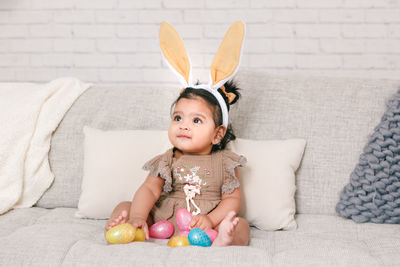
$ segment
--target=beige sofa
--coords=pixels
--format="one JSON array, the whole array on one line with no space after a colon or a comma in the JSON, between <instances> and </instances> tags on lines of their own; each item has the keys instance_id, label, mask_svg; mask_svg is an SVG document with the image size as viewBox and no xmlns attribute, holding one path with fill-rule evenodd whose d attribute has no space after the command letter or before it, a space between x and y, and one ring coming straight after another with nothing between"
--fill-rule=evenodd
<instances>
[{"instance_id":1,"label":"beige sofa","mask_svg":"<svg viewBox=\"0 0 400 267\"><path fill-rule=\"evenodd\" d=\"M231 110L231 118L238 137L253 139L274 139L303 138L307 140L306 150L296 177L296 219L298 226L297 230L268 232L252 228L249 247L204 248L192 247L173 249L159 242L132 243L121 246L108 246L103 237L104 220L79 219L74 216L80 196L83 164L82 130L85 125L102 129L166 129L168 125L169 106L177 93L170 87L125 85L96 85L89 89L74 103L53 135L50 156L50 164L56 178L52 186L33 208L13 210L0 217L0 266L88 266L92 265L109 266L276 266L400 266L400 225L374 224L370 223L358 224L335 214L335 206L339 199L339 193L349 180L349 176L356 164L369 135L378 123L385 109L385 101L400 88L400 81L336 78L285 76L273 76L266 73L243 70L236 76L242 90L243 99Z\"/></svg>"}]
</instances>

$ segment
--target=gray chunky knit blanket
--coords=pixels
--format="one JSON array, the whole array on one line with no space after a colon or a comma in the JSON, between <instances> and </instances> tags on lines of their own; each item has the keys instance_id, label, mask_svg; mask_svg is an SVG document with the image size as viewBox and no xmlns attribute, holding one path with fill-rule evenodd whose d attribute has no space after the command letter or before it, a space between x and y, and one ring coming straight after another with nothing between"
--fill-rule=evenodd
<instances>
[{"instance_id":1,"label":"gray chunky knit blanket","mask_svg":"<svg viewBox=\"0 0 400 267\"><path fill-rule=\"evenodd\" d=\"M343 217L350 218L356 222L360 223L364 222L383 223L400 223L400 89L395 95L391 97L387 103L387 108L380 122L376 127L374 131L360 156L359 162L353 171L350 176L350 182L345 186L340 195L340 199L336 207L337 213Z\"/></svg>"}]
</instances>

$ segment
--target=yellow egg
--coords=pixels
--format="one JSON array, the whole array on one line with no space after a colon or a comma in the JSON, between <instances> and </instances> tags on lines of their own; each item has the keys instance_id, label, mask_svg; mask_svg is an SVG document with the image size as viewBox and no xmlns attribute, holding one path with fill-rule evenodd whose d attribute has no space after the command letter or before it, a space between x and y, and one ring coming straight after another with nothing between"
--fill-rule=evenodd
<instances>
[{"instance_id":1,"label":"yellow egg","mask_svg":"<svg viewBox=\"0 0 400 267\"><path fill-rule=\"evenodd\" d=\"M106 239L109 243L114 244L124 244L132 242L134 239L136 230L131 224L125 223L126 224L121 224L114 227L107 231L106 235Z\"/></svg>"},{"instance_id":2,"label":"yellow egg","mask_svg":"<svg viewBox=\"0 0 400 267\"><path fill-rule=\"evenodd\" d=\"M190 246L190 244L187 237L183 236L175 236L169 240L168 245L168 246L173 247L177 247Z\"/></svg>"},{"instance_id":3,"label":"yellow egg","mask_svg":"<svg viewBox=\"0 0 400 267\"><path fill-rule=\"evenodd\" d=\"M145 234L143 230L139 228L136 229L135 237L133 241L145 241Z\"/></svg>"}]
</instances>

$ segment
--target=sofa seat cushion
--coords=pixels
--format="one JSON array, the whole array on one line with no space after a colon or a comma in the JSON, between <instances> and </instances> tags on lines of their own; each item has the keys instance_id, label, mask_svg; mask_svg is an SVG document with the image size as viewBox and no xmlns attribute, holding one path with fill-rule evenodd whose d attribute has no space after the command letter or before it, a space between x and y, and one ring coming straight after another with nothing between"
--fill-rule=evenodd
<instances>
[{"instance_id":1,"label":"sofa seat cushion","mask_svg":"<svg viewBox=\"0 0 400 267\"><path fill-rule=\"evenodd\" d=\"M250 246L244 247L209 248L195 247L173 248L166 246L166 240L152 240L148 242L136 242L125 245L107 245L104 238L103 231L105 220L86 220L73 217L77 209L69 208L46 209L40 208L14 210L0 217L0 235L2 239L0 246L0 266L36 265L41 266L54 266L99 265L106 266L127 265L162 265L171 266L184 265L189 262L194 266L223 266L227 265L244 266L320 266L329 264L337 266L390 266L400 261L400 250L399 229L398 225L357 224L351 221L332 215L298 215L296 219L298 223L298 229L294 231L278 231L272 232L262 231L252 228Z\"/></svg>"}]
</instances>

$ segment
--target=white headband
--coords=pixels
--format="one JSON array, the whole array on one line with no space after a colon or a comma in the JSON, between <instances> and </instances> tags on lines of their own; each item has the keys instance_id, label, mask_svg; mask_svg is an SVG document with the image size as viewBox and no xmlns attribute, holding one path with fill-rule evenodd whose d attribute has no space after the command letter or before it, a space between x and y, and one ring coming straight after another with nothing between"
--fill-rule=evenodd
<instances>
[{"instance_id":1,"label":"white headband","mask_svg":"<svg viewBox=\"0 0 400 267\"><path fill-rule=\"evenodd\" d=\"M217 100L221 109L222 115L222 125L226 127L227 129L229 121L228 110L227 105L225 101L219 92L215 89L210 88L210 86L205 84L199 84L201 85L197 85L191 86L191 88L196 89L203 89L211 93Z\"/></svg>"}]
</instances>

